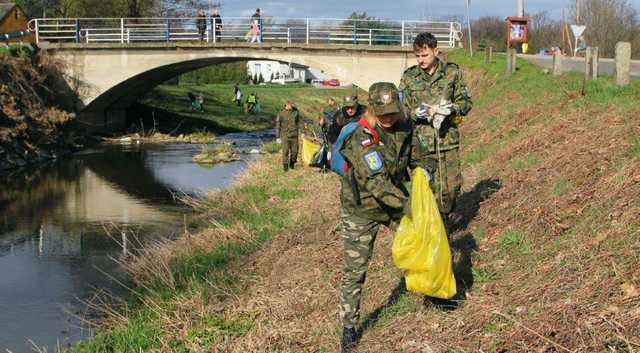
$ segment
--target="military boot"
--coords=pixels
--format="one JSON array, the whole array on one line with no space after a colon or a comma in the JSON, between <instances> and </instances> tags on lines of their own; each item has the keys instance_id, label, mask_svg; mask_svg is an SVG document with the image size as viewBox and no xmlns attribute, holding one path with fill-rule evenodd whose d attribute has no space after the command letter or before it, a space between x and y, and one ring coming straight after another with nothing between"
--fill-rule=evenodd
<instances>
[{"instance_id":1,"label":"military boot","mask_svg":"<svg viewBox=\"0 0 640 353\"><path fill-rule=\"evenodd\" d=\"M284 172L287 172L289 168L289 165L287 163L283 163L283 168Z\"/></svg>"},{"instance_id":2,"label":"military boot","mask_svg":"<svg viewBox=\"0 0 640 353\"><path fill-rule=\"evenodd\" d=\"M295 162L291 161L289 164L289 169L293 169L291 170L295 169Z\"/></svg>"},{"instance_id":3,"label":"military boot","mask_svg":"<svg viewBox=\"0 0 640 353\"><path fill-rule=\"evenodd\" d=\"M355 328L351 327L343 327L343 333L341 343L341 353L350 353L356 347L357 335Z\"/></svg>"}]
</instances>

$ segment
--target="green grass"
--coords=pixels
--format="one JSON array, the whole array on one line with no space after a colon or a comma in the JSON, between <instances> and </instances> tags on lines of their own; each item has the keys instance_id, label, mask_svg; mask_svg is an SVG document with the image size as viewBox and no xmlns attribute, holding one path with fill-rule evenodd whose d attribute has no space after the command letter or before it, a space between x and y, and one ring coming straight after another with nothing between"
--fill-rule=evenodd
<instances>
[{"instance_id":1,"label":"green grass","mask_svg":"<svg viewBox=\"0 0 640 353\"><path fill-rule=\"evenodd\" d=\"M551 190L551 194L555 197L559 197L575 189L576 185L570 180L568 180L564 178L559 178L554 184Z\"/></svg>"},{"instance_id":2,"label":"green grass","mask_svg":"<svg viewBox=\"0 0 640 353\"><path fill-rule=\"evenodd\" d=\"M238 107L233 100L233 84L179 85L164 84L157 87L140 100L143 105L171 113L175 126L182 119L186 119L210 124L209 130L218 133L230 131L252 131L274 127L275 117L284 105L286 99L292 99L307 119L317 119L323 108L328 97L333 97L340 100L347 92L351 92L352 88L340 88L336 89L322 88L317 88L307 85L267 85L261 86L243 85L239 86L243 93L243 101L251 92L255 92L260 101L261 112L256 114L249 114L244 112L243 107ZM189 92L203 95L205 112L201 113L192 110L190 104L188 96Z\"/></svg>"},{"instance_id":3,"label":"green grass","mask_svg":"<svg viewBox=\"0 0 640 353\"><path fill-rule=\"evenodd\" d=\"M489 270L485 269L477 269L473 268L472 271L474 282L474 284L480 285L486 283L490 282L494 280L498 277L498 274L494 271Z\"/></svg>"},{"instance_id":4,"label":"green grass","mask_svg":"<svg viewBox=\"0 0 640 353\"><path fill-rule=\"evenodd\" d=\"M519 171L523 170L523 169L531 167L538 163L539 159L538 155L534 153L528 153L523 156L517 157L512 158L509 162L511 166L514 170Z\"/></svg>"},{"instance_id":5,"label":"green grass","mask_svg":"<svg viewBox=\"0 0 640 353\"><path fill-rule=\"evenodd\" d=\"M519 230L507 230L498 240L499 248L502 252L517 256L526 254L530 252L530 246L527 237L526 233Z\"/></svg>"},{"instance_id":6,"label":"green grass","mask_svg":"<svg viewBox=\"0 0 640 353\"><path fill-rule=\"evenodd\" d=\"M276 153L280 152L281 146L281 145L274 141L272 142L262 144L262 146L261 150L265 153L273 154Z\"/></svg>"},{"instance_id":7,"label":"green grass","mask_svg":"<svg viewBox=\"0 0 640 353\"><path fill-rule=\"evenodd\" d=\"M636 157L640 157L640 136L636 135L635 135L630 138L630 143L629 154L632 158Z\"/></svg>"}]
</instances>

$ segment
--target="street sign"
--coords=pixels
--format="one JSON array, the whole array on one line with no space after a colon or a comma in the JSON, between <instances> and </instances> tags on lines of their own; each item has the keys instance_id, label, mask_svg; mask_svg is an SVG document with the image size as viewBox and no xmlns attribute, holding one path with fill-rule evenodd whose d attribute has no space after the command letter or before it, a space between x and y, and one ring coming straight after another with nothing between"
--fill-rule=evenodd
<instances>
[{"instance_id":1,"label":"street sign","mask_svg":"<svg viewBox=\"0 0 640 353\"><path fill-rule=\"evenodd\" d=\"M586 28L586 26L582 25L571 25L571 29L575 37L576 38L580 37L584 32Z\"/></svg>"}]
</instances>

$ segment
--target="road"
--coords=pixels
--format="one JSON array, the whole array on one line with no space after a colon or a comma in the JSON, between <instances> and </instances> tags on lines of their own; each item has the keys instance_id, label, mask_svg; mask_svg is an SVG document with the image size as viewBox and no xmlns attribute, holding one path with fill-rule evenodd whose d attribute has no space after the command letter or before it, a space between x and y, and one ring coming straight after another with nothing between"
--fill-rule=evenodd
<instances>
[{"instance_id":1,"label":"road","mask_svg":"<svg viewBox=\"0 0 640 353\"><path fill-rule=\"evenodd\" d=\"M584 72L585 68L584 58L563 57L562 66L562 71L565 72L571 71L580 72ZM520 54L518 57L543 67L551 69L553 62L553 56L530 55ZM600 75L610 76L614 75L615 67L614 59L599 58L599 67L598 71ZM632 79L640 79L640 60L631 60L631 75Z\"/></svg>"}]
</instances>

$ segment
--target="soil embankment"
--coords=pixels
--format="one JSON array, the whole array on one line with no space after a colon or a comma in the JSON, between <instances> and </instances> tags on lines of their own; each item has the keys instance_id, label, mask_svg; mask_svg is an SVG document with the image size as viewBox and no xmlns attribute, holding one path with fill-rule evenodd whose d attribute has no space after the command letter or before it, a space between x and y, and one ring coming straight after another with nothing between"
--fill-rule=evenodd
<instances>
[{"instance_id":1,"label":"soil embankment","mask_svg":"<svg viewBox=\"0 0 640 353\"><path fill-rule=\"evenodd\" d=\"M59 63L54 62L52 58L44 54L33 54L26 52L19 52L15 54L5 53L0 55L0 172L47 160L74 149L76 145L75 138L67 125L74 115L67 107L63 107L60 103L69 101L68 97L62 97L55 88L55 82L60 77L59 70Z\"/></svg>"},{"instance_id":2,"label":"soil embankment","mask_svg":"<svg viewBox=\"0 0 640 353\"><path fill-rule=\"evenodd\" d=\"M537 67L524 63L513 77L503 78L504 63L482 64L480 58L471 59L455 52L451 58L464 68L474 95L475 108L462 127L465 186L458 203L451 238L459 293L453 307L443 308L404 290L390 256L392 234L386 229L379 234L365 289L359 352L561 352L634 351L640 348L640 170L639 81L620 89L607 78L587 83L583 97L580 75L547 76ZM255 163L235 188L194 202L202 220L179 239L143 251L128 267L138 288L129 302L116 303L98 336L74 348L78 352L130 351L185 352L335 352L339 343L338 294L342 262L342 244L335 229L339 215L338 178L332 174L324 175L306 168L283 174L276 155Z\"/></svg>"}]
</instances>

